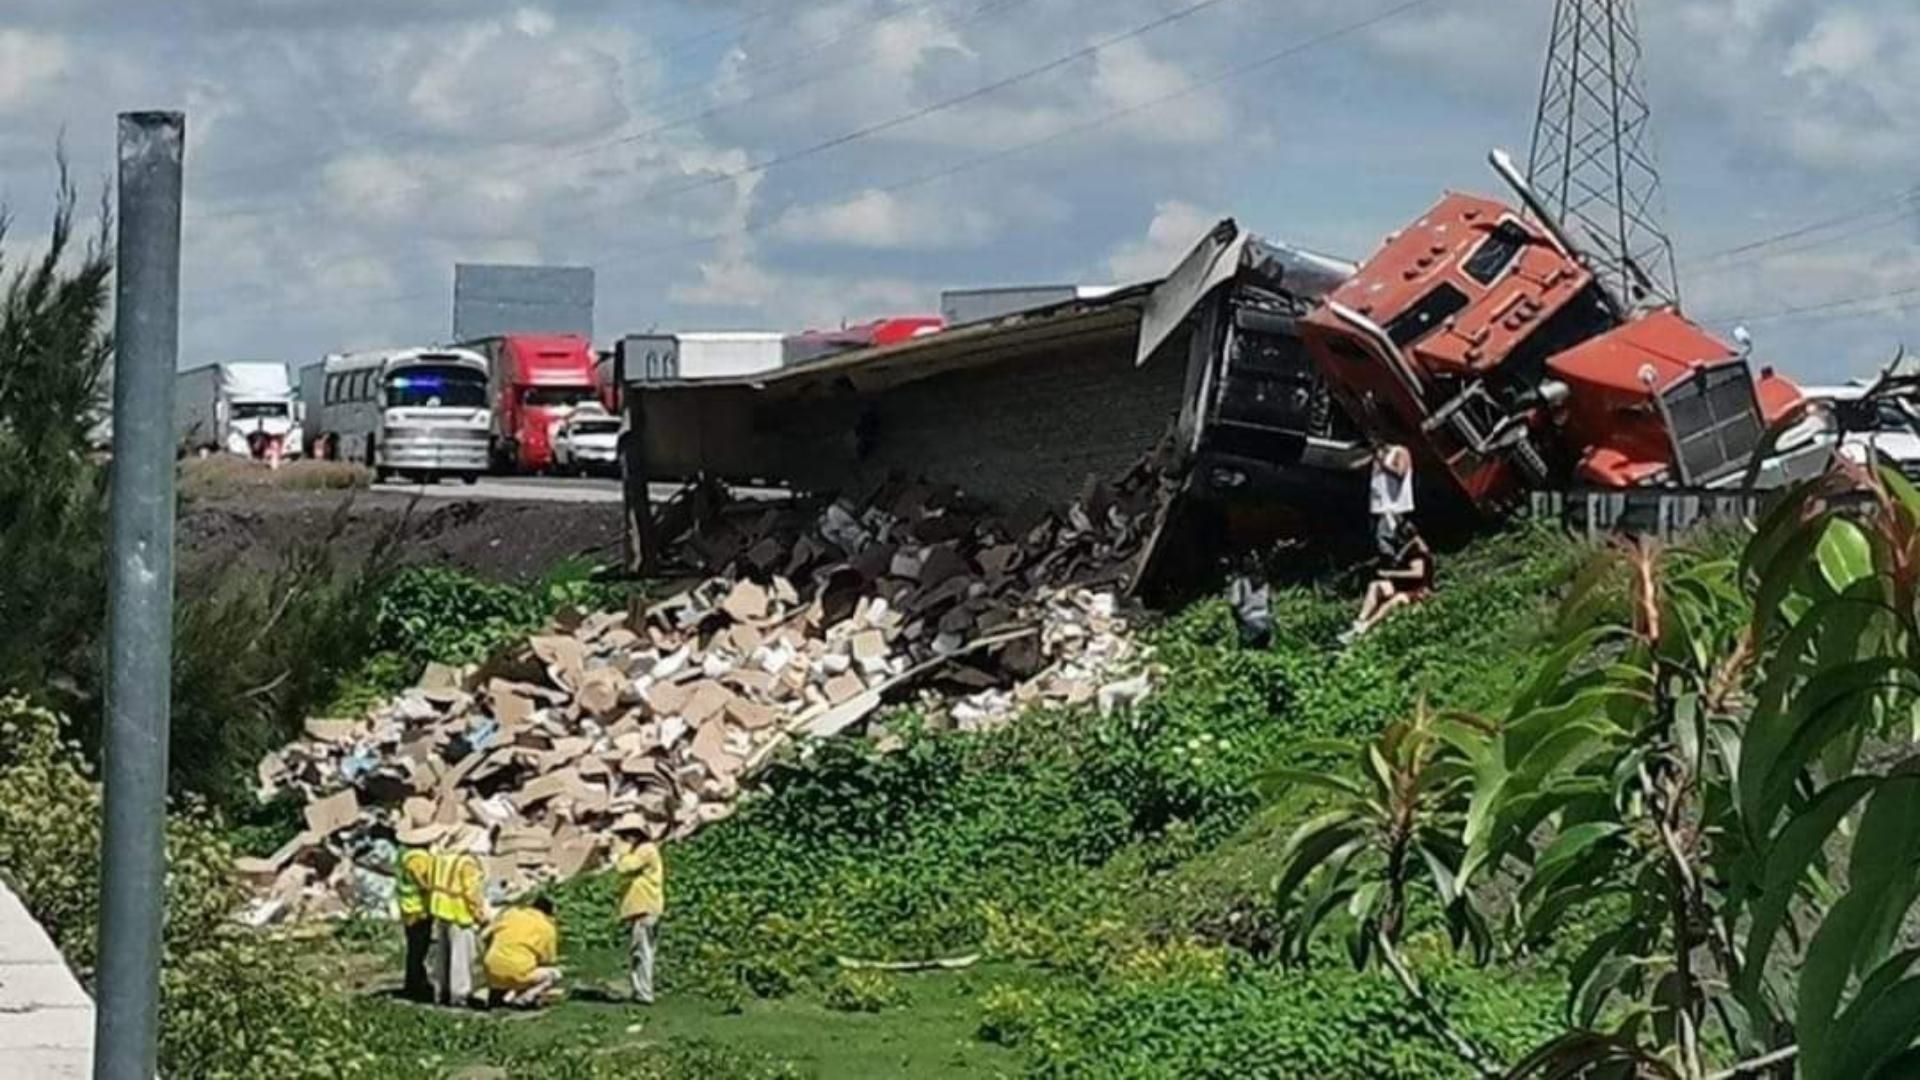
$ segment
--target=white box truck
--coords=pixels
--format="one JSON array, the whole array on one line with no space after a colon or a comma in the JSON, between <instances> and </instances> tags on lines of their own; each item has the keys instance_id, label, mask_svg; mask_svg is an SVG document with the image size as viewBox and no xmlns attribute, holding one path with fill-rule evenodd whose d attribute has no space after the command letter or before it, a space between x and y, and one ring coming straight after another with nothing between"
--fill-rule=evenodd
<instances>
[{"instance_id":1,"label":"white box truck","mask_svg":"<svg viewBox=\"0 0 1920 1080\"><path fill-rule=\"evenodd\" d=\"M176 430L181 450L190 453L210 450L263 458L275 453L296 457L300 451L298 410L287 367L284 363L254 361L212 364L178 373L175 398Z\"/></svg>"},{"instance_id":2,"label":"white box truck","mask_svg":"<svg viewBox=\"0 0 1920 1080\"><path fill-rule=\"evenodd\" d=\"M783 366L784 337L781 333L745 331L677 333L677 368L672 377L686 380L749 376L777 370Z\"/></svg>"}]
</instances>

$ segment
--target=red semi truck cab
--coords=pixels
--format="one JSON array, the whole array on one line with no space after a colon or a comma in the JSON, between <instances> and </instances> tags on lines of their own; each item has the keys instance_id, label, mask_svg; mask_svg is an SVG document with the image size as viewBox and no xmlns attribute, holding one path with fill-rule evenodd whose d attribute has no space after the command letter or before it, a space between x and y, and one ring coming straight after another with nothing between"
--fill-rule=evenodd
<instances>
[{"instance_id":1,"label":"red semi truck cab","mask_svg":"<svg viewBox=\"0 0 1920 1080\"><path fill-rule=\"evenodd\" d=\"M1479 507L1495 509L1530 486L1586 485L1618 488L1658 482L1700 487L1722 481L1745 465L1769 425L1800 397L1791 384L1770 375L1756 382L1742 356L1672 309L1627 313L1555 231L1497 201L1452 193L1386 244L1299 326L1315 365L1345 409L1375 440L1408 444L1434 475Z\"/></svg>"},{"instance_id":2,"label":"red semi truck cab","mask_svg":"<svg viewBox=\"0 0 1920 1080\"><path fill-rule=\"evenodd\" d=\"M494 468L501 472L538 472L552 467L551 431L574 407L597 400L594 369L595 355L589 340L575 335L508 335L470 343L467 347L481 351L488 358L494 430L492 441Z\"/></svg>"}]
</instances>

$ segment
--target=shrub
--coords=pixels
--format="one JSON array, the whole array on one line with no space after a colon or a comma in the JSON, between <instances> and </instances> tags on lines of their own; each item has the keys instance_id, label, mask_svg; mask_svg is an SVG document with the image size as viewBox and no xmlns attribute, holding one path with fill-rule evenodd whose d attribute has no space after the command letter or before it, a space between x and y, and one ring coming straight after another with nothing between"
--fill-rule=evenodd
<instances>
[{"instance_id":1,"label":"shrub","mask_svg":"<svg viewBox=\"0 0 1920 1080\"><path fill-rule=\"evenodd\" d=\"M479 662L519 637L537 629L548 612L537 596L509 585L484 582L454 569L419 565L401 570L377 598L374 619L374 647L398 656L415 672L431 661L458 664Z\"/></svg>"},{"instance_id":2,"label":"shrub","mask_svg":"<svg viewBox=\"0 0 1920 1080\"><path fill-rule=\"evenodd\" d=\"M168 866L161 1009L161 1067L164 1075L218 1078L269 1075L316 1078L352 1073L364 1064L360 1041L351 1033L342 1005L320 986L300 976L297 960L286 948L249 937L228 920L240 899L229 879L232 856L216 817L189 801L174 808L167 826ZM16 697L0 698L0 860L30 913L51 933L71 965L85 974L95 965L102 793L73 745L63 741L61 719Z\"/></svg>"},{"instance_id":3,"label":"shrub","mask_svg":"<svg viewBox=\"0 0 1920 1080\"><path fill-rule=\"evenodd\" d=\"M100 658L95 639L105 611L104 504L105 471L88 459L86 437L99 412L101 380L111 349L103 326L113 259L105 227L84 251L75 252L76 196L62 164L50 238L37 258L21 267L0 267L7 283L0 293L0 557L7 581L0 596L0 686L30 687L64 707L88 707L94 699ZM0 211L0 239L5 239L6 214Z\"/></svg>"},{"instance_id":4,"label":"shrub","mask_svg":"<svg viewBox=\"0 0 1920 1080\"><path fill-rule=\"evenodd\" d=\"M895 976L875 971L841 970L829 980L824 996L824 1004L830 1009L846 1012L878 1013L888 1009L907 1005L910 996L903 982Z\"/></svg>"},{"instance_id":5,"label":"shrub","mask_svg":"<svg viewBox=\"0 0 1920 1080\"><path fill-rule=\"evenodd\" d=\"M171 763L175 790L205 794L225 810L240 813L253 802L254 767L260 758L298 734L305 719L360 667L373 642L371 613L388 580L388 553L396 536L390 532L356 566L337 566L333 544L346 524L347 504L341 504L327 533L288 551L271 575L183 583L184 598L176 608Z\"/></svg>"},{"instance_id":6,"label":"shrub","mask_svg":"<svg viewBox=\"0 0 1920 1080\"><path fill-rule=\"evenodd\" d=\"M1011 990L991 990L983 1001L982 1037L1023 1047L1029 1076L1141 1078L1253 1078L1257 1080L1411 1080L1471 1076L1448 1049L1432 1039L1391 978L1330 967L1295 972L1235 965L1222 968L1182 961L1148 962L1089 991L1037 995ZM1488 1022L1468 1033L1503 1048L1517 1048L1553 1029L1554 991L1526 980L1489 978L1476 973L1443 968L1429 979L1442 985L1461 1015Z\"/></svg>"}]
</instances>

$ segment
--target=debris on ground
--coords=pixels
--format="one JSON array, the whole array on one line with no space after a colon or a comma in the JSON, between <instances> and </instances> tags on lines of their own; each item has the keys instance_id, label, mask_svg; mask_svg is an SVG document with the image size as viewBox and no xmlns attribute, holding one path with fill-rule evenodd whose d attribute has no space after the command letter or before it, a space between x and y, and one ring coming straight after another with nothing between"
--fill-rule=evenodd
<instances>
[{"instance_id":1,"label":"debris on ground","mask_svg":"<svg viewBox=\"0 0 1920 1080\"><path fill-rule=\"evenodd\" d=\"M989 729L1031 706L1121 708L1140 700L1152 685L1145 649L1133 640L1121 599L1154 522L1157 477L1144 465L1120 485L1089 484L1085 496L1063 513L1006 518L986 514L957 494L910 484L893 484L863 500L773 505L726 501L723 490L705 486L666 536L676 552L718 572L664 601L626 612L567 613L521 648L476 668L429 667L417 687L361 718L309 720L305 738L264 759L258 773L263 800L291 792L306 801L304 832L271 857L240 860L239 869L258 889L249 922L328 917L387 903L395 837L419 844L485 827L495 835L489 878L498 894L509 897L600 865L620 832L676 841L732 814L743 789L784 746L861 729L885 702L917 702L929 722L970 730Z\"/></svg>"}]
</instances>

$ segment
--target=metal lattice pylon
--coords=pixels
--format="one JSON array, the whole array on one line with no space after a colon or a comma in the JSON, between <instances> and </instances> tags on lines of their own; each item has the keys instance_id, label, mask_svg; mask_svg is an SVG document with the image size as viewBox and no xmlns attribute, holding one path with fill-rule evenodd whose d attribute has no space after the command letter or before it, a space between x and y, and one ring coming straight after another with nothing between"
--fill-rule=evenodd
<instances>
[{"instance_id":1,"label":"metal lattice pylon","mask_svg":"<svg viewBox=\"0 0 1920 1080\"><path fill-rule=\"evenodd\" d=\"M1659 221L1664 209L1650 133L1650 111L1639 69L1642 56L1633 0L1557 0L1529 162L1528 181L1586 250L1603 282L1635 308L1679 301L1678 283L1672 246Z\"/></svg>"}]
</instances>

